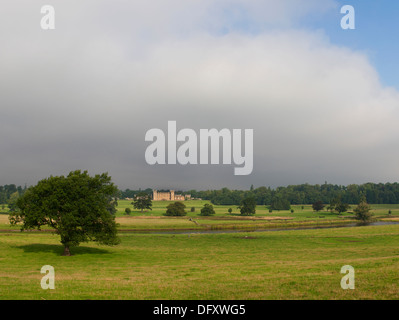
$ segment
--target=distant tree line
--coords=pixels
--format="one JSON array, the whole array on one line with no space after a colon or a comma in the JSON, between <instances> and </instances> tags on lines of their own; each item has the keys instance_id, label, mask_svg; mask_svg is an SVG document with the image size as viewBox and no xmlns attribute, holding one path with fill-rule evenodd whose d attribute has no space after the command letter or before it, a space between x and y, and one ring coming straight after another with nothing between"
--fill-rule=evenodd
<instances>
[{"instance_id":1,"label":"distant tree line","mask_svg":"<svg viewBox=\"0 0 399 320\"><path fill-rule=\"evenodd\" d=\"M329 184L325 183L320 185L300 184L302 185L291 185L284 187L280 187L273 189L269 187L250 188L250 190L231 190L227 188L223 188L219 190L213 190L201 191L191 190L185 193L191 194L192 198L199 198L210 201L216 205L240 205L243 199L250 197L254 197L257 205L265 205L273 207L277 203L283 203L287 205L310 204L320 201L325 204L329 204L333 199L340 198L343 203L358 204L364 199L370 204L395 204L399 203L399 183L368 183L360 185L353 184L346 186Z\"/></svg>"},{"instance_id":2,"label":"distant tree line","mask_svg":"<svg viewBox=\"0 0 399 320\"><path fill-rule=\"evenodd\" d=\"M143 192L147 194L152 194L152 189L148 188L144 190L138 189L140 190L130 190L132 189L119 190L119 197L120 199L131 198L133 199L138 194Z\"/></svg>"},{"instance_id":3,"label":"distant tree line","mask_svg":"<svg viewBox=\"0 0 399 320\"><path fill-rule=\"evenodd\" d=\"M16 198L14 197L20 196L25 192L26 188L26 185L25 187L17 186L14 184L9 184L11 185L6 185L0 186L0 204L7 204L11 198Z\"/></svg>"},{"instance_id":4,"label":"distant tree line","mask_svg":"<svg viewBox=\"0 0 399 320\"><path fill-rule=\"evenodd\" d=\"M198 198L211 201L213 205L234 205L239 206L244 199L251 197L255 198L256 204L270 206L271 208L284 206L289 210L289 205L308 204L313 204L319 201L325 204L329 204L334 199L340 198L343 203L358 204L364 199L370 204L399 204L399 183L394 183L367 183L359 185L351 184L347 186L330 184L326 183L313 185L309 184L291 185L284 187L273 188L264 186L256 188L251 187L249 190L233 190L228 188L224 188L217 190L209 190L203 191L191 190L178 193L185 194L190 194L192 198ZM127 189L124 191L120 191L121 198L132 198L140 192L152 193L152 189L138 190L131 190Z\"/></svg>"},{"instance_id":5,"label":"distant tree line","mask_svg":"<svg viewBox=\"0 0 399 320\"><path fill-rule=\"evenodd\" d=\"M399 204L399 183L394 183L367 183L359 185L353 184L347 186L328 184L319 184L313 185L307 184L295 185L273 188L264 186L256 188L251 187L249 190L233 190L226 188L216 190L196 191L198 190L181 191L178 193L185 194L191 194L191 198L200 198L204 200L208 200L215 205L232 205L239 206L243 200L250 197L255 199L257 205L278 206L282 204L286 205L311 204L320 201L325 204L329 204L333 199L340 198L343 203L358 204L364 199L370 204ZM13 184L0 186L0 203L8 204L12 194L21 196L25 192L26 187L17 186ZM133 190L127 189L118 191L118 195L120 199L129 198L133 198L141 192L152 194L152 189L148 188L143 190Z\"/></svg>"}]
</instances>

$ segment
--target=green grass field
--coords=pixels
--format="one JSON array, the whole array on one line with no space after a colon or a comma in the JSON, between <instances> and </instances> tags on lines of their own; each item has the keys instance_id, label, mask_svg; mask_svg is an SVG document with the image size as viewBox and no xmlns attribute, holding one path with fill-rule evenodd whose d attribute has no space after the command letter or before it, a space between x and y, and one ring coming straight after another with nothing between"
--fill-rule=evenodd
<instances>
[{"instance_id":1,"label":"green grass field","mask_svg":"<svg viewBox=\"0 0 399 320\"><path fill-rule=\"evenodd\" d=\"M256 213L254 216L241 216L236 206L214 206L216 213L213 217L203 217L199 215L200 211L204 204L210 202L194 200L185 202L186 206L187 216L183 217L167 217L163 216L166 206L172 202L165 201L153 202L153 210L145 212L136 211L132 209L131 201L121 200L119 203L116 221L120 223L120 230L135 230L182 229L257 229L283 227L322 226L334 224L345 224L354 220L354 216L350 209L349 212L339 215L335 212L323 211L317 213L313 212L311 205L303 205L292 206L294 213L288 211L274 211L270 214L266 206L257 206ZM375 219L382 220L394 220L399 217L399 205L373 205L372 210ZM130 207L133 211L130 215L126 215L124 211L126 207ZM227 212L229 208L233 209L232 215ZM190 211L191 207L195 207L195 212ZM196 224L188 219L196 220ZM389 210L391 210L391 214L387 215Z\"/></svg>"},{"instance_id":2,"label":"green grass field","mask_svg":"<svg viewBox=\"0 0 399 320\"><path fill-rule=\"evenodd\" d=\"M294 208L295 212L274 212L270 214L267 209L258 208L256 216L245 219L237 215L236 207L232 215L227 214L228 207L216 206L216 217L199 217L198 213L204 202L192 202L186 207L196 206L196 212L180 218L170 218L162 216L166 203L154 203L154 210L146 213L133 212L132 216L127 217L122 213L129 202L120 201L117 221L124 232L120 232L121 244L115 247L99 246L94 243L83 243L78 247L72 248L72 257L60 256L63 250L58 236L48 232L18 232L7 224L7 214L0 214L0 299L224 299L399 299L399 225L371 226L347 228L201 234L147 234L127 231L134 230L206 229L210 227L231 229L235 225L240 228L258 224L266 226L282 226L314 224L318 221L342 221L353 217L350 213L341 217L325 212L314 214L309 206ZM343 275L339 271L344 264L355 267L355 290L343 290L339 284ZM43 290L39 284L43 275L39 272L43 265L52 265L55 270L55 290ZM385 218L389 209L393 211L390 220L398 220L399 205L379 205L373 207L376 218ZM189 217L200 222L200 227L189 221Z\"/></svg>"},{"instance_id":3,"label":"green grass field","mask_svg":"<svg viewBox=\"0 0 399 320\"><path fill-rule=\"evenodd\" d=\"M62 249L57 236L46 233L0 233L0 299L259 299L399 299L399 226L390 226L364 227L318 230L304 230L246 233L178 235L157 235L122 233L120 245L114 247L98 246L90 242L73 249L73 257L60 256ZM348 264L355 268L355 290L343 290L340 286L340 268ZM55 290L44 290L40 288L41 267L48 264L55 268Z\"/></svg>"}]
</instances>

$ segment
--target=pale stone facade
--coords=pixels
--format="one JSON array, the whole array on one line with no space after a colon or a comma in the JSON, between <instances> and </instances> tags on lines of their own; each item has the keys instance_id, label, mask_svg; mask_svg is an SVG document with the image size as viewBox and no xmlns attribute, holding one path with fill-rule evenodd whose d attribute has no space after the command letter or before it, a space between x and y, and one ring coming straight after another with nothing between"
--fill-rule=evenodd
<instances>
[{"instance_id":1,"label":"pale stone facade","mask_svg":"<svg viewBox=\"0 0 399 320\"><path fill-rule=\"evenodd\" d=\"M153 201L183 201L191 199L191 195L187 195L175 194L175 191L173 190L168 191L170 192L158 192L157 190L153 190Z\"/></svg>"}]
</instances>

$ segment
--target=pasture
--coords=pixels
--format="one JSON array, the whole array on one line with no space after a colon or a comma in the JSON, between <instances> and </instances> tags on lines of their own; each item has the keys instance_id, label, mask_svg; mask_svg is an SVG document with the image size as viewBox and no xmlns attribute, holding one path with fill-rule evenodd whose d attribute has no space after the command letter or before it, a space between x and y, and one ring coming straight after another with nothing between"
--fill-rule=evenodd
<instances>
[{"instance_id":1,"label":"pasture","mask_svg":"<svg viewBox=\"0 0 399 320\"><path fill-rule=\"evenodd\" d=\"M339 216L327 212L313 213L309 206L294 208L294 213L281 211L269 213L267 209L258 208L255 217L240 217L236 208L230 216L227 212L228 207L216 206L216 217L199 217L198 213L204 202L192 202L186 207L196 206L196 211L184 217L175 218L162 216L166 203L154 203L154 210L143 213L134 211L131 216L123 215L124 208L130 204L120 200L117 217L120 228L121 245L111 247L88 243L72 248L72 257L61 257L62 249L58 236L49 232L20 232L7 224L7 214L0 214L0 299L200 299L257 299L399 299L399 225L369 226L347 228L201 234L194 231L211 228L228 229L250 227L256 224L267 226L311 225L318 223L332 223L351 219L353 215L349 213ZM356 289L344 291L339 284L343 275L339 271L343 265L352 265L355 269ZM39 284L43 275L39 272L43 265L52 265L55 270L55 290L43 290ZM399 205L373 206L376 218L396 220L399 213ZM187 230L186 234L162 234L161 230ZM157 233L138 233L148 229L161 231ZM197 225L189 220L190 216L201 224ZM390 208L392 215L386 215Z\"/></svg>"}]
</instances>

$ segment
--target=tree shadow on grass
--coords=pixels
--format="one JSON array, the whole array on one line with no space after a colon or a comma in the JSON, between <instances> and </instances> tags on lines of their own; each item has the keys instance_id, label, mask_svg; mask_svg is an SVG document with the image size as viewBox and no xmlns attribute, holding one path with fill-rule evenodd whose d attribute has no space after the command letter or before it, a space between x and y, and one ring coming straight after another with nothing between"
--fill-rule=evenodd
<instances>
[{"instance_id":1,"label":"tree shadow on grass","mask_svg":"<svg viewBox=\"0 0 399 320\"><path fill-rule=\"evenodd\" d=\"M61 256L64 251L64 247L62 245L48 244L31 244L27 245L14 246L16 248L21 249L26 253L37 253L50 252ZM75 247L71 247L70 250L72 256L76 255L91 254L107 254L111 253L107 250L99 248L88 247L80 246Z\"/></svg>"}]
</instances>

